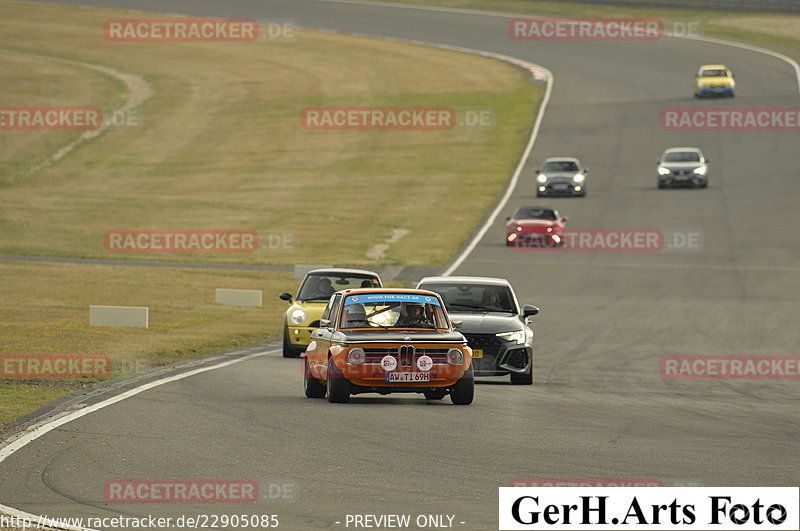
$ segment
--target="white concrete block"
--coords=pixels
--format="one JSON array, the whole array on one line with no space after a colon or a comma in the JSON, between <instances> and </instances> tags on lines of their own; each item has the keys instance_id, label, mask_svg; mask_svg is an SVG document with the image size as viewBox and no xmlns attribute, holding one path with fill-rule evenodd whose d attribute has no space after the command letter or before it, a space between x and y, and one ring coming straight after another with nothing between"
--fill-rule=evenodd
<instances>
[{"instance_id":1,"label":"white concrete block","mask_svg":"<svg viewBox=\"0 0 800 531\"><path fill-rule=\"evenodd\" d=\"M216 296L215 300L217 304L229 306L246 307L262 307L262 291L258 290L228 289L216 288Z\"/></svg>"},{"instance_id":2,"label":"white concrete block","mask_svg":"<svg viewBox=\"0 0 800 531\"><path fill-rule=\"evenodd\" d=\"M90 326L95 326L144 328L148 328L149 322L149 307L104 306L90 305Z\"/></svg>"}]
</instances>

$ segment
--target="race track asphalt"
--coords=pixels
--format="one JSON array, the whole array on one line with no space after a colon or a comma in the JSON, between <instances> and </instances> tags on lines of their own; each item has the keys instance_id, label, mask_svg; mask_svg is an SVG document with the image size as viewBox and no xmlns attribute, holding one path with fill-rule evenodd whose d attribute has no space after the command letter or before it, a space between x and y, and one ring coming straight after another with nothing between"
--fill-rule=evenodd
<instances>
[{"instance_id":1,"label":"race track asphalt","mask_svg":"<svg viewBox=\"0 0 800 531\"><path fill-rule=\"evenodd\" d=\"M537 335L535 385L512 388L505 379L481 381L472 407L460 407L409 397L357 396L346 406L303 398L299 360L284 360L275 349L245 361L160 386L58 427L12 455L0 465L0 503L32 513L66 517L127 515L278 514L282 530L339 529L348 514L452 514L457 529L496 529L498 488L520 478L653 478L668 484L720 486L796 486L800 473L799 380L667 380L660 376L659 359L669 355L796 355L800 337L800 237L798 132L678 132L661 130L659 113L665 107L790 107L800 103L796 74L786 62L754 51L705 41L665 38L657 42L539 43L511 41L504 17L390 6L303 0L157 1L147 0L66 2L200 15L294 21L297 25L449 44L511 55L542 65L554 73L553 91L534 150L504 213L524 204L552 205L569 217L568 227L686 230L702 233L702 248L691 251L627 252L546 252L505 248L502 215L455 273L509 278L522 302L542 308L533 320ZM216 478L258 480L267 496L253 504L107 504L102 495L107 480L136 479ZM708 189L656 189L655 161L664 148L676 145L700 146L712 163ZM535 198L533 171L545 157L575 155L591 168L587 198ZM696 101L691 95L691 75L704 62L722 62L734 68L739 91L735 100Z\"/></svg>"}]
</instances>

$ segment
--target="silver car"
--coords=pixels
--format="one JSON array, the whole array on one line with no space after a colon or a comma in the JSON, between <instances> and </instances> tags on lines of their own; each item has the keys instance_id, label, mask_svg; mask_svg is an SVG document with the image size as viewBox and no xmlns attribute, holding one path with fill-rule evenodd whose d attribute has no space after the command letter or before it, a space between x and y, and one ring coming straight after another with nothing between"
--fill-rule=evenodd
<instances>
[{"instance_id":1,"label":"silver car","mask_svg":"<svg viewBox=\"0 0 800 531\"><path fill-rule=\"evenodd\" d=\"M675 185L707 187L709 176L708 160L704 156L700 149L692 147L674 147L666 150L657 162L658 187L663 188Z\"/></svg>"},{"instance_id":2,"label":"silver car","mask_svg":"<svg viewBox=\"0 0 800 531\"><path fill-rule=\"evenodd\" d=\"M577 158L571 157L555 157L546 159L541 168L536 170L537 178L537 197L554 195L575 196L586 196L586 176L588 169L583 167Z\"/></svg>"}]
</instances>

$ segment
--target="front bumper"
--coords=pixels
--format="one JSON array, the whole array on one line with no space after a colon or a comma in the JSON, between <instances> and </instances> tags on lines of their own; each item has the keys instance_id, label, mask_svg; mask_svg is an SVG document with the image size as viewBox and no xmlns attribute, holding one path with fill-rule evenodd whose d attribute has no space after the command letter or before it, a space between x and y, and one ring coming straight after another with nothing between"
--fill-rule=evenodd
<instances>
[{"instance_id":1,"label":"front bumper","mask_svg":"<svg viewBox=\"0 0 800 531\"><path fill-rule=\"evenodd\" d=\"M586 188L584 183L576 183L569 181L571 182L549 182L542 184L537 184L537 195L558 196L582 196L586 194Z\"/></svg>"},{"instance_id":2,"label":"front bumper","mask_svg":"<svg viewBox=\"0 0 800 531\"><path fill-rule=\"evenodd\" d=\"M310 342L311 333L319 327L308 327L287 325L287 336L289 344L294 347L305 349Z\"/></svg>"},{"instance_id":3,"label":"front bumper","mask_svg":"<svg viewBox=\"0 0 800 531\"><path fill-rule=\"evenodd\" d=\"M507 235L506 242L507 246L527 248L527 247L548 248L560 247L564 244L563 240L559 235L551 233L534 233L512 232ZM554 236L559 236L559 239L554 239ZM513 235L515 235L514 239L509 238Z\"/></svg>"},{"instance_id":4,"label":"front bumper","mask_svg":"<svg viewBox=\"0 0 800 531\"><path fill-rule=\"evenodd\" d=\"M473 356L472 365L475 376L501 376L513 373L525 373L529 371L533 362L533 349L531 345L523 345L502 340L493 334L465 334L468 344L473 350Z\"/></svg>"},{"instance_id":5,"label":"front bumper","mask_svg":"<svg viewBox=\"0 0 800 531\"><path fill-rule=\"evenodd\" d=\"M666 175L658 175L659 183L663 186L699 186L707 183L708 179L708 172L704 175L698 175L693 172L693 170L674 170Z\"/></svg>"},{"instance_id":6,"label":"front bumper","mask_svg":"<svg viewBox=\"0 0 800 531\"><path fill-rule=\"evenodd\" d=\"M381 346L377 345L360 347L365 350L366 362L359 364L351 364L347 362L347 350L334 355L330 362L335 364L338 373L350 382L354 389L353 393L364 392L388 393L393 392L418 392L436 388L449 388L466 374L470 366L469 355L461 365L454 365L444 362L447 350L463 345L428 345L418 345L411 353L401 354L396 346L391 345ZM396 367L391 373L410 373L416 375L427 374L428 380L422 381L387 381L387 371L382 368L381 361L386 356L395 357ZM417 359L423 355L433 358L433 367L428 371L422 371L417 368Z\"/></svg>"}]
</instances>

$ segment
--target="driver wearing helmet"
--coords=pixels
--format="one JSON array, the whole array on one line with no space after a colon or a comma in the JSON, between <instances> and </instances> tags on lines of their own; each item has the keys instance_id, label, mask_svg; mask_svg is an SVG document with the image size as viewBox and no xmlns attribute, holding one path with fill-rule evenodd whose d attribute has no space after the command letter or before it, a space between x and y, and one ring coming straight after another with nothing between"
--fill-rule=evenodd
<instances>
[{"instance_id":1,"label":"driver wearing helmet","mask_svg":"<svg viewBox=\"0 0 800 531\"><path fill-rule=\"evenodd\" d=\"M409 304L405 304L405 315L401 315L395 325L398 327L423 328L432 328L436 327L433 323L426 319L424 306L421 304Z\"/></svg>"}]
</instances>

